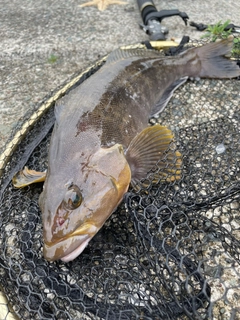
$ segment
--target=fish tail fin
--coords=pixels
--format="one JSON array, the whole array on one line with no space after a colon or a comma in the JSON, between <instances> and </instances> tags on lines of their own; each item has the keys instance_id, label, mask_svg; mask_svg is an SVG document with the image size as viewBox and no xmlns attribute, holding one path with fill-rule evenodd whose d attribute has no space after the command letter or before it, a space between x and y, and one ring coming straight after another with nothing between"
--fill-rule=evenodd
<instances>
[{"instance_id":1,"label":"fish tail fin","mask_svg":"<svg viewBox=\"0 0 240 320\"><path fill-rule=\"evenodd\" d=\"M218 42L214 42L197 48L190 49L185 53L188 54L190 50L195 53L198 57L198 61L201 65L200 73L192 75L195 77L210 78L232 78L240 76L240 69L236 62L223 56L230 54L232 49L233 43L233 36L230 36L226 39L222 40ZM189 62L193 64L197 64L197 61L192 59L192 54L190 54L190 58Z\"/></svg>"}]
</instances>

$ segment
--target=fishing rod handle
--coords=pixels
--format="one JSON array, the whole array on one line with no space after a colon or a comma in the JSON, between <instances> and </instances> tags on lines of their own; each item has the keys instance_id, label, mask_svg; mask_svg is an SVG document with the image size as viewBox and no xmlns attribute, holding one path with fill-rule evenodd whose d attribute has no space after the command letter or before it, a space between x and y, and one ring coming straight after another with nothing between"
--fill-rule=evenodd
<instances>
[{"instance_id":1,"label":"fishing rod handle","mask_svg":"<svg viewBox=\"0 0 240 320\"><path fill-rule=\"evenodd\" d=\"M153 13L158 11L155 6L152 0L137 0L138 6L141 13L142 19L144 24L147 24L147 19L146 19L150 13Z\"/></svg>"}]
</instances>

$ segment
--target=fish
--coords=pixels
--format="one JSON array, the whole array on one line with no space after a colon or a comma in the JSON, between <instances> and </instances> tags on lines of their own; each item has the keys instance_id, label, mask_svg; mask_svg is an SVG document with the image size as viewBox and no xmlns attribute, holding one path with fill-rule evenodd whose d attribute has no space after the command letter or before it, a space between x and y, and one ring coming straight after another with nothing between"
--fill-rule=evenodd
<instances>
[{"instance_id":1,"label":"fish","mask_svg":"<svg viewBox=\"0 0 240 320\"><path fill-rule=\"evenodd\" d=\"M166 106L175 90L186 82L188 78L232 78L240 76L240 69L234 61L227 58L231 50L233 39L230 37L224 40L189 49L174 57L163 57L157 52L149 50L127 50L117 49L111 53L103 66L80 85L59 100L55 107L55 115L56 119L50 142L47 173L41 173L25 168L21 178L15 176L14 181L16 187L19 180L21 185L27 185L27 179L41 181L45 180L39 200L43 224L43 256L50 261L61 260L67 263L80 255L92 239L119 205L131 185L136 188L157 163L160 168L153 178L158 182L173 181L181 179L182 154L177 150L172 150L170 146L174 138L172 131L165 126L148 124L150 118L159 116Z\"/></svg>"}]
</instances>

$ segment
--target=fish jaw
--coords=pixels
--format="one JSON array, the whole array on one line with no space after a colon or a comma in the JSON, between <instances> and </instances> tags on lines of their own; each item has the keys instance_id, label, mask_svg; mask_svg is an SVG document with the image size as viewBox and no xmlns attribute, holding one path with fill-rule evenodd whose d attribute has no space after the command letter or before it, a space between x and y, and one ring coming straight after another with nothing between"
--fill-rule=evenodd
<instances>
[{"instance_id":1,"label":"fish jaw","mask_svg":"<svg viewBox=\"0 0 240 320\"><path fill-rule=\"evenodd\" d=\"M87 235L82 235L76 236L62 240L62 241L52 245L49 245L45 243L43 247L43 254L45 259L49 261L54 261L60 259L64 262L68 262L75 259L78 255L80 255L87 245L92 238L86 234Z\"/></svg>"},{"instance_id":2,"label":"fish jaw","mask_svg":"<svg viewBox=\"0 0 240 320\"><path fill-rule=\"evenodd\" d=\"M91 158L88 164L87 174L82 176L85 183L79 187L83 192L83 202L79 207L74 210L64 210L61 200L63 197L58 200L59 205L57 207L54 197L64 193L55 193L56 186L55 181L51 181L51 177L47 177L43 192L40 197L39 202L43 218L43 233L44 241L43 254L46 260L50 261L61 260L65 262L73 260L85 249L89 242L100 229L122 200L124 195L127 191L131 180L131 171L120 144L109 148L102 148L95 154Z\"/></svg>"},{"instance_id":3,"label":"fish jaw","mask_svg":"<svg viewBox=\"0 0 240 320\"><path fill-rule=\"evenodd\" d=\"M64 262L68 262L73 260L82 253L84 249L85 249L89 242L92 238L93 237L90 237L88 238L82 242L83 243L70 253L61 258L62 261Z\"/></svg>"}]
</instances>

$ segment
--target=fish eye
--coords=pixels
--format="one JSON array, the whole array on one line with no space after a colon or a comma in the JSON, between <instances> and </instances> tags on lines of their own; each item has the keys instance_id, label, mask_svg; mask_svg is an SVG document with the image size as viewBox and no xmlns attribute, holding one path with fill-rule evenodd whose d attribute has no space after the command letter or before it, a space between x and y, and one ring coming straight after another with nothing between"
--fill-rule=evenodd
<instances>
[{"instance_id":1,"label":"fish eye","mask_svg":"<svg viewBox=\"0 0 240 320\"><path fill-rule=\"evenodd\" d=\"M77 208L81 205L82 201L82 194L80 190L76 185L72 184L70 184L66 193L63 201L66 208L67 209L73 210Z\"/></svg>"}]
</instances>

